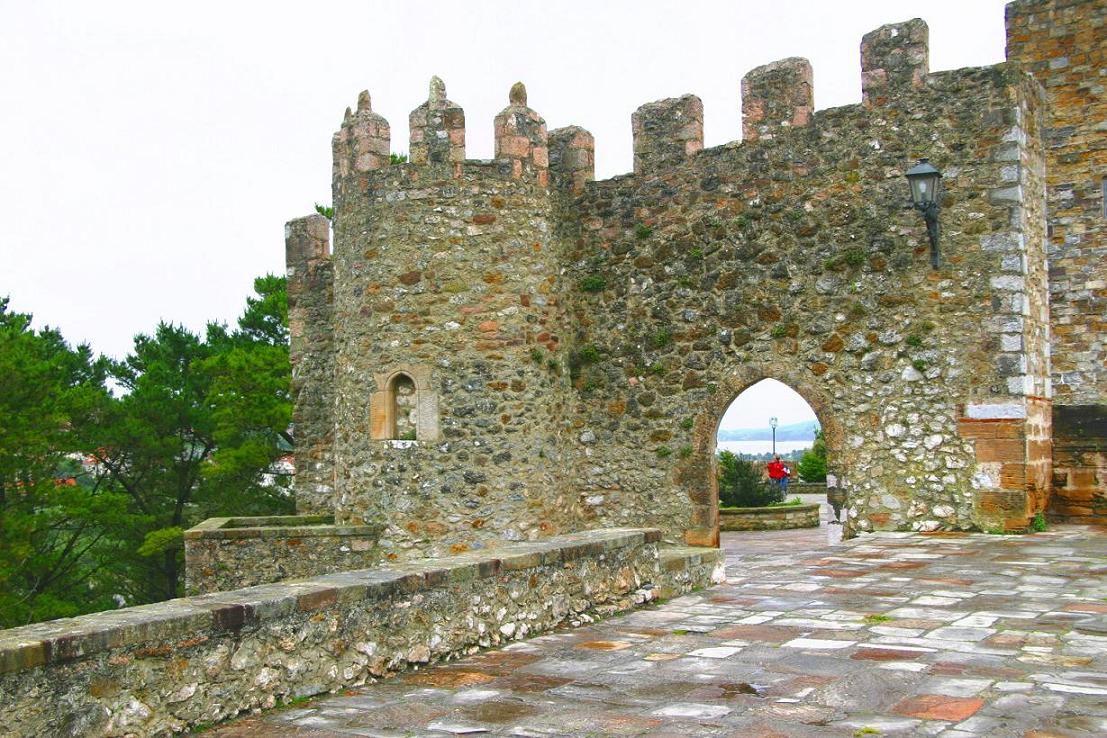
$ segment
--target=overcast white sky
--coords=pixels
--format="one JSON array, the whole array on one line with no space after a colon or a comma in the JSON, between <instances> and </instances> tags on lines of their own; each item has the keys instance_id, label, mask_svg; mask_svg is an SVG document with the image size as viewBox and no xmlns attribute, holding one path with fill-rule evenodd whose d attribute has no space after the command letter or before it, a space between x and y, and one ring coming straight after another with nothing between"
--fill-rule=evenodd
<instances>
[{"instance_id":1,"label":"overcast white sky","mask_svg":"<svg viewBox=\"0 0 1107 738\"><path fill-rule=\"evenodd\" d=\"M469 158L491 157L493 117L506 103L508 87L517 79L527 83L530 103L554 127L578 123L594 133L599 178L631 170L630 112L644 102L692 91L704 100L706 144L717 145L740 137L739 80L752 67L788 56L807 56L813 64L817 108L856 103L860 98L858 47L862 34L882 24L922 15L930 25L932 70L996 63L1004 58L1003 0L718 2L627 0L576 2L475 1L249 2L35 2L0 0L0 295L10 295L14 310L35 313L36 325L53 324L72 342L89 342L96 351L122 357L136 332L150 332L160 318L200 329L208 319L234 320L256 275L283 272L283 223L312 211L313 202L330 202L330 139L348 105L367 87L376 109L391 122L394 151L407 150L407 113L425 99L430 75L444 77L450 98L466 108Z\"/></svg>"},{"instance_id":2,"label":"overcast white sky","mask_svg":"<svg viewBox=\"0 0 1107 738\"><path fill-rule=\"evenodd\" d=\"M805 399L789 386L771 378L767 378L751 386L744 391L733 401L724 414L719 426L719 430L727 430L741 428L769 428L769 417L777 417L780 426L807 421L818 422L817 416Z\"/></svg>"}]
</instances>

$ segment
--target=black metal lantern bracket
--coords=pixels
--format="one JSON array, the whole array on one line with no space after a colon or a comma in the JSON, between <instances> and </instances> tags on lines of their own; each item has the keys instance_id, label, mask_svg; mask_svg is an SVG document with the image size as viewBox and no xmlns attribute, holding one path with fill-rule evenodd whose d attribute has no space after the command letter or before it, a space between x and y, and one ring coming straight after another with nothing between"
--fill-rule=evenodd
<instances>
[{"instance_id":1,"label":"black metal lantern bracket","mask_svg":"<svg viewBox=\"0 0 1107 738\"><path fill-rule=\"evenodd\" d=\"M940 228L939 224L941 172L931 165L925 157L905 173L909 182L913 207L922 213L926 224L930 247L931 267L936 270L940 267L939 248Z\"/></svg>"}]
</instances>

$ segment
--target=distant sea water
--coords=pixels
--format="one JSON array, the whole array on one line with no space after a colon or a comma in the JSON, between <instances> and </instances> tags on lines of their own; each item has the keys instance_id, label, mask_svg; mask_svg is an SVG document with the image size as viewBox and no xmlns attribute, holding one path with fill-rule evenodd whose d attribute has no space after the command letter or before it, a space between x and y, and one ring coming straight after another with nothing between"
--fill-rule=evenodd
<instances>
[{"instance_id":1,"label":"distant sea water","mask_svg":"<svg viewBox=\"0 0 1107 738\"><path fill-rule=\"evenodd\" d=\"M727 450L737 454L758 454L771 452L773 447L772 440L751 440L747 441L717 441L718 450ZM808 449L812 446L812 441L776 441L776 452L786 454L796 450Z\"/></svg>"}]
</instances>

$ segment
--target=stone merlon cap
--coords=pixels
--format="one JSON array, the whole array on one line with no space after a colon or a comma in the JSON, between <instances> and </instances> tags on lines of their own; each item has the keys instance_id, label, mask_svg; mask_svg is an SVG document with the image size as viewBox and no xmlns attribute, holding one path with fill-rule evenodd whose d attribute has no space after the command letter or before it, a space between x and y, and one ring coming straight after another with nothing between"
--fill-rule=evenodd
<instances>
[{"instance_id":1,"label":"stone merlon cap","mask_svg":"<svg viewBox=\"0 0 1107 738\"><path fill-rule=\"evenodd\" d=\"M429 84L429 89L428 100L432 105L447 101L445 82L436 75L431 77Z\"/></svg>"},{"instance_id":2,"label":"stone merlon cap","mask_svg":"<svg viewBox=\"0 0 1107 738\"><path fill-rule=\"evenodd\" d=\"M514 106L518 106L527 107L527 91L525 85L521 82L517 82L510 87L509 96L509 103Z\"/></svg>"}]
</instances>

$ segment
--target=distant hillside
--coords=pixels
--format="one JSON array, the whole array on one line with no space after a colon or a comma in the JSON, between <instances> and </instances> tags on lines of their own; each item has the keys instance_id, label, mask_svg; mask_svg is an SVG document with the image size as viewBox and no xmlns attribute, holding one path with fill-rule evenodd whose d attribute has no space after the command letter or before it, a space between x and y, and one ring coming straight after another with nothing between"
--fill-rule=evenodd
<instances>
[{"instance_id":1,"label":"distant hillside","mask_svg":"<svg viewBox=\"0 0 1107 738\"><path fill-rule=\"evenodd\" d=\"M819 427L818 421L805 421L797 423L778 426L776 430L776 441L812 441L814 436L814 429ZM717 435L717 441L738 441L771 440L773 436L771 428L767 426L762 428L744 428L720 430Z\"/></svg>"}]
</instances>

